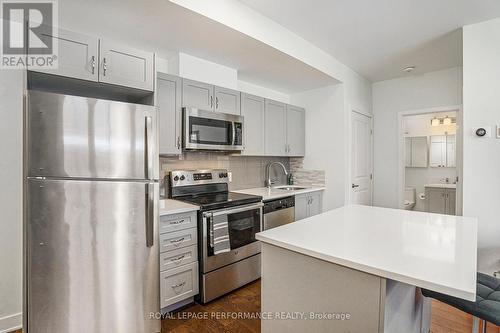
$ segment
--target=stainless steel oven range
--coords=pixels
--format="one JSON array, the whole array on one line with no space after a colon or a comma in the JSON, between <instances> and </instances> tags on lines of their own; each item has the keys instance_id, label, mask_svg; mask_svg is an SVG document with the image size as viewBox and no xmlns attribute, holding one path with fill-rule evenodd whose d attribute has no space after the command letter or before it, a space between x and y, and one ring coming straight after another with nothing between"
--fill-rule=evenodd
<instances>
[{"instance_id":1,"label":"stainless steel oven range","mask_svg":"<svg viewBox=\"0 0 500 333\"><path fill-rule=\"evenodd\" d=\"M198 221L200 272L200 290L199 301L205 303L236 289L250 282L260 278L260 244L255 238L255 234L262 230L262 197L230 192L228 190L228 170L219 170L187 170L171 171L170 176L170 197L199 206Z\"/></svg>"}]
</instances>

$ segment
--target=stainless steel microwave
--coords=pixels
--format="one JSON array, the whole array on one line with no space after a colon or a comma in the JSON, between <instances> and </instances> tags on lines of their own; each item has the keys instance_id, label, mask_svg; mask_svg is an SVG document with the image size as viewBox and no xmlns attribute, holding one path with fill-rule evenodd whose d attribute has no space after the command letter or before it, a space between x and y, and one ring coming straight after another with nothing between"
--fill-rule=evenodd
<instances>
[{"instance_id":1,"label":"stainless steel microwave","mask_svg":"<svg viewBox=\"0 0 500 333\"><path fill-rule=\"evenodd\" d=\"M244 125L242 116L211 111L202 110L194 108L183 108L183 148L189 150L206 150L229 151L240 151L244 149L243 142L243 135Z\"/></svg>"}]
</instances>

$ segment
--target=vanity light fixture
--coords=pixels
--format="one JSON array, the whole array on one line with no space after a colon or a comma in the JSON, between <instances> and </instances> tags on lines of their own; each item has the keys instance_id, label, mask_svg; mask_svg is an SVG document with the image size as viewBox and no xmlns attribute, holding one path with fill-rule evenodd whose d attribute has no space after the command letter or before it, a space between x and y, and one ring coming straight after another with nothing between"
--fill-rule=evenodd
<instances>
[{"instance_id":1,"label":"vanity light fixture","mask_svg":"<svg viewBox=\"0 0 500 333\"><path fill-rule=\"evenodd\" d=\"M452 124L452 119L450 117L446 116L443 120L443 125L444 125L448 126Z\"/></svg>"}]
</instances>

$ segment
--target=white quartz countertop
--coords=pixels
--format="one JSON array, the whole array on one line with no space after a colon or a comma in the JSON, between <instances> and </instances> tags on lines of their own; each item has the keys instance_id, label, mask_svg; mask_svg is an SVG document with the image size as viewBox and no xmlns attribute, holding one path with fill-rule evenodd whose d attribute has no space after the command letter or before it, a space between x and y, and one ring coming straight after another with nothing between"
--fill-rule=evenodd
<instances>
[{"instance_id":1,"label":"white quartz countertop","mask_svg":"<svg viewBox=\"0 0 500 333\"><path fill-rule=\"evenodd\" d=\"M438 188L449 188L456 189L456 184L442 183L438 183L434 184L426 184L425 187Z\"/></svg>"},{"instance_id":2,"label":"white quartz countertop","mask_svg":"<svg viewBox=\"0 0 500 333\"><path fill-rule=\"evenodd\" d=\"M375 275L457 297L473 301L476 293L477 219L404 210L352 205L333 210L283 226L258 233L256 237L260 241Z\"/></svg>"},{"instance_id":3,"label":"white quartz countertop","mask_svg":"<svg viewBox=\"0 0 500 333\"><path fill-rule=\"evenodd\" d=\"M254 188L232 191L234 192L258 196L262 196L264 202L265 201L291 196L294 196L300 194L308 193L312 192L321 191L325 189L324 187L311 186L303 185L305 186L299 185L291 185L296 186L304 187L304 189L294 190L289 191L275 188L270 189L267 187Z\"/></svg>"},{"instance_id":4,"label":"white quartz countertop","mask_svg":"<svg viewBox=\"0 0 500 333\"><path fill-rule=\"evenodd\" d=\"M195 211L200 210L198 206L182 202L182 201L175 200L169 199L164 199L159 201L159 214L160 216L180 213Z\"/></svg>"}]
</instances>

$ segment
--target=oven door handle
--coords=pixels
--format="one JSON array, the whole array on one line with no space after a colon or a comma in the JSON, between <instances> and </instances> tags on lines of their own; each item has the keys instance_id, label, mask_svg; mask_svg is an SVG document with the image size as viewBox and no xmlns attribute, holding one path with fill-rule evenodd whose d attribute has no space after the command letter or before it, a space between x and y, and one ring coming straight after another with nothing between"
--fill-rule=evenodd
<instances>
[{"instance_id":1,"label":"oven door handle","mask_svg":"<svg viewBox=\"0 0 500 333\"><path fill-rule=\"evenodd\" d=\"M261 202L259 203L245 206L233 209L228 209L217 211L211 213L209 214L213 217L224 215L227 215L246 211L256 209L262 208L263 207L263 203Z\"/></svg>"}]
</instances>

